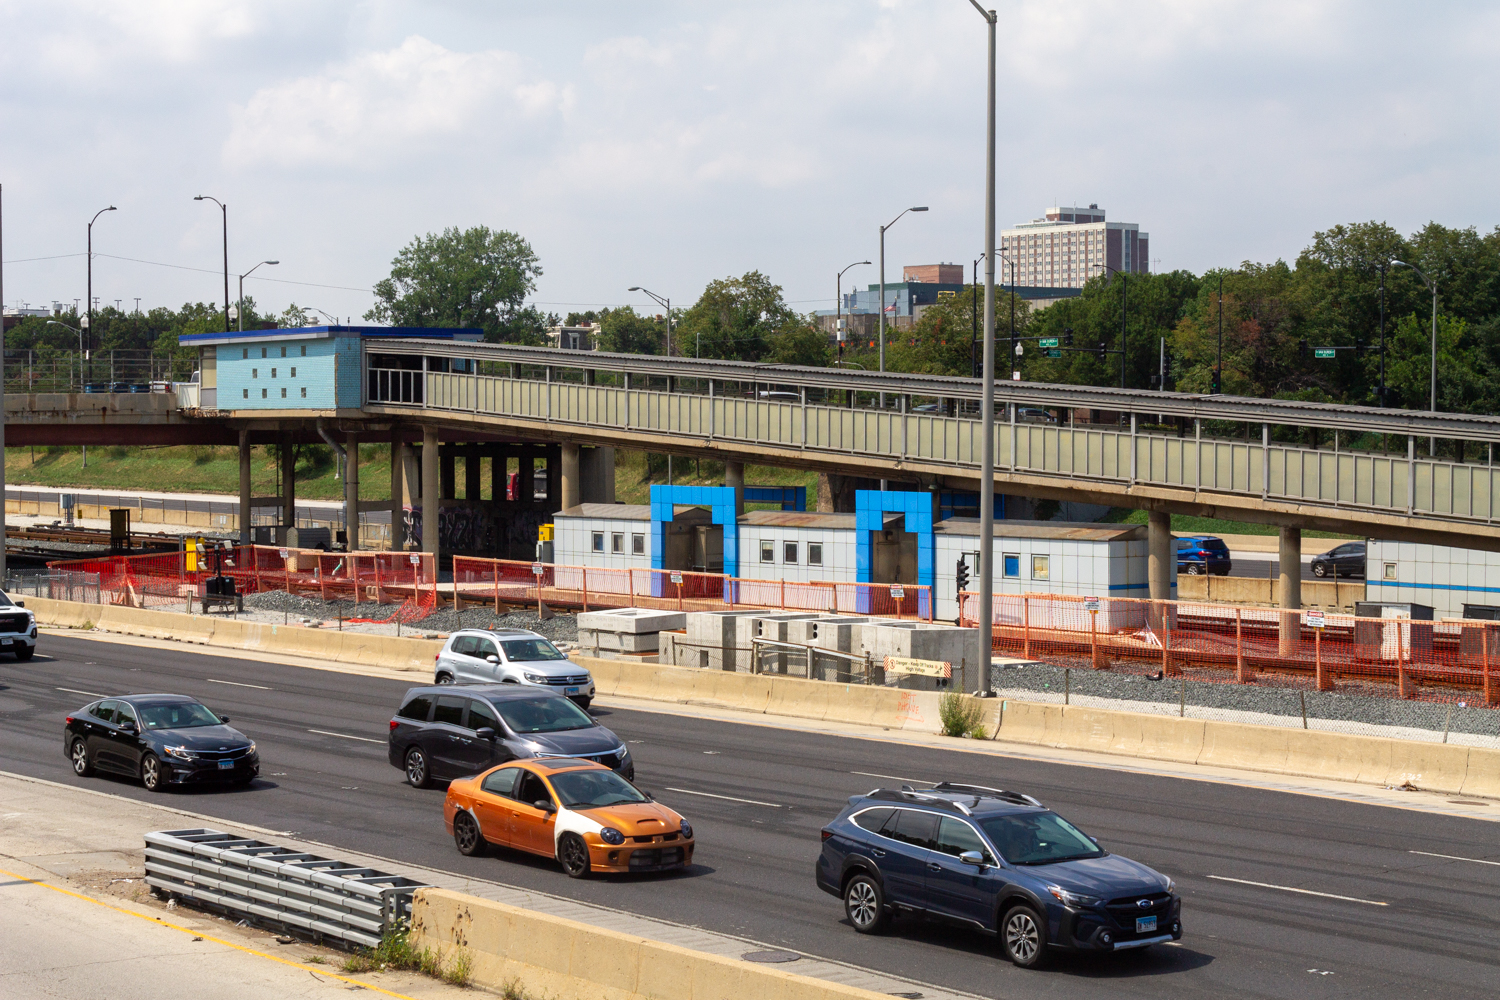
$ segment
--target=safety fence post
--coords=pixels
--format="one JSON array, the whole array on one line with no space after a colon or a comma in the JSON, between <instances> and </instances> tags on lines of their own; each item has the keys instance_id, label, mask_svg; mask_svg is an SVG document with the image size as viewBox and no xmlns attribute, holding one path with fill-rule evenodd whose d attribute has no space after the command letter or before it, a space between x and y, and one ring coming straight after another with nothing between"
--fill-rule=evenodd
<instances>
[{"instance_id":1,"label":"safety fence post","mask_svg":"<svg viewBox=\"0 0 1500 1000\"><path fill-rule=\"evenodd\" d=\"M1481 626L1482 660L1482 689L1483 703L1488 706L1495 703L1494 693L1491 682L1488 642L1489 626Z\"/></svg>"},{"instance_id":2,"label":"safety fence post","mask_svg":"<svg viewBox=\"0 0 1500 1000\"><path fill-rule=\"evenodd\" d=\"M1023 610L1023 657L1027 658L1031 658L1031 641L1029 615L1029 597L1022 596Z\"/></svg>"},{"instance_id":3,"label":"safety fence post","mask_svg":"<svg viewBox=\"0 0 1500 1000\"><path fill-rule=\"evenodd\" d=\"M1322 628L1314 629L1315 643L1315 680L1317 689L1321 691L1331 690L1333 685L1325 674L1321 654L1321 642Z\"/></svg>"},{"instance_id":4,"label":"safety fence post","mask_svg":"<svg viewBox=\"0 0 1500 1000\"><path fill-rule=\"evenodd\" d=\"M496 616L500 615L499 579L500 575L500 569L497 561L491 561L491 571L493 591L494 612Z\"/></svg>"},{"instance_id":5,"label":"safety fence post","mask_svg":"<svg viewBox=\"0 0 1500 1000\"><path fill-rule=\"evenodd\" d=\"M1248 683L1254 680L1253 675L1247 668L1243 642L1243 620L1242 609L1237 607L1235 611L1235 646L1236 680L1240 683Z\"/></svg>"}]
</instances>

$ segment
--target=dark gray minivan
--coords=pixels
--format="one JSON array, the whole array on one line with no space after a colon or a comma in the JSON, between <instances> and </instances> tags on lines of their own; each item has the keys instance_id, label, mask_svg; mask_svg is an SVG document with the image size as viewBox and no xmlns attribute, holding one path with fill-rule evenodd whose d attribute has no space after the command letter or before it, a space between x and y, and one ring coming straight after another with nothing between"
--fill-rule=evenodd
<instances>
[{"instance_id":1,"label":"dark gray minivan","mask_svg":"<svg viewBox=\"0 0 1500 1000\"><path fill-rule=\"evenodd\" d=\"M420 788L442 781L479 773L493 765L520 758L563 757L593 760L610 767L628 779L634 778L634 764L623 741L565 696L543 688L505 684L474 686L437 685L410 688L390 724L388 744L389 763L405 772L407 782Z\"/></svg>"}]
</instances>

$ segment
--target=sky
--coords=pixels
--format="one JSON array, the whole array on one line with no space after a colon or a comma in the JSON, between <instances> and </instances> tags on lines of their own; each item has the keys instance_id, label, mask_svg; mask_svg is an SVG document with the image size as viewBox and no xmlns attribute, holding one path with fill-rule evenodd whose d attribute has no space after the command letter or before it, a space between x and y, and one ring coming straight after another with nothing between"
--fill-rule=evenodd
<instances>
[{"instance_id":1,"label":"sky","mask_svg":"<svg viewBox=\"0 0 1500 1000\"><path fill-rule=\"evenodd\" d=\"M899 280L902 264L973 261L983 249L986 24L967 0L719 3L319 2L312 0L0 0L0 183L3 187L4 305L45 306L86 296L86 226L97 210L114 205L94 226L94 296L129 309L224 301L221 213L198 193L227 202L230 272L273 258L244 283L265 312L296 304L357 322L397 252L416 235L481 224L522 234L538 252L543 272L532 300L546 313L628 304L656 311L634 284L689 306L709 281L758 269L772 278L799 312L834 306L836 272L853 261L878 260L878 228L914 204L931 211L902 218L886 235L887 280ZM1150 234L1153 270L1227 268L1246 260L1294 259L1316 230L1373 218L1410 233L1431 220L1490 232L1499 222L1500 7L1478 3L1021 1L998 4L998 227L1031 219L1053 204L1094 204ZM879 280L873 264L847 271L843 287Z\"/></svg>"}]
</instances>

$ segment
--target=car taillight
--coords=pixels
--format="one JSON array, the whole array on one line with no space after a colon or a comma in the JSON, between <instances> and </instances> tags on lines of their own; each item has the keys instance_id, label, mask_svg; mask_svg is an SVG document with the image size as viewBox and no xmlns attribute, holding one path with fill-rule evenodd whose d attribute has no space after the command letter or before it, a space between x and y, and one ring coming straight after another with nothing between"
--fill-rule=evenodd
<instances>
[{"instance_id":1,"label":"car taillight","mask_svg":"<svg viewBox=\"0 0 1500 1000\"><path fill-rule=\"evenodd\" d=\"M70 724L74 721L74 717L70 716L65 717L65 724Z\"/></svg>"},{"instance_id":2,"label":"car taillight","mask_svg":"<svg viewBox=\"0 0 1500 1000\"><path fill-rule=\"evenodd\" d=\"M389 725L390 730L394 730L398 727L399 723L397 719L394 718L390 720Z\"/></svg>"},{"instance_id":3,"label":"car taillight","mask_svg":"<svg viewBox=\"0 0 1500 1000\"><path fill-rule=\"evenodd\" d=\"M829 839L833 836L833 832L827 828L821 829L821 840L825 841Z\"/></svg>"}]
</instances>

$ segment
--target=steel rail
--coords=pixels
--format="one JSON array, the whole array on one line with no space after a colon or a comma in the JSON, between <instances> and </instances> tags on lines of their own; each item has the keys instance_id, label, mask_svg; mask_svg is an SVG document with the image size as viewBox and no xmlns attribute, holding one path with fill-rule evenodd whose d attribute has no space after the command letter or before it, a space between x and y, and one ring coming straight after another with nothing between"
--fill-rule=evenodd
<instances>
[{"instance_id":1,"label":"steel rail","mask_svg":"<svg viewBox=\"0 0 1500 1000\"><path fill-rule=\"evenodd\" d=\"M1003 405L1088 409L1167 416L1177 418L1317 428L1366 433L1436 437L1500 444L1500 416L1404 410L1325 403L1013 381L995 380L996 401ZM978 401L982 395L982 381L974 378L777 365L735 361L596 352L578 352L547 348L394 338L364 345L366 355L382 355L420 356L581 371L604 371L649 377L758 384L878 394Z\"/></svg>"}]
</instances>

